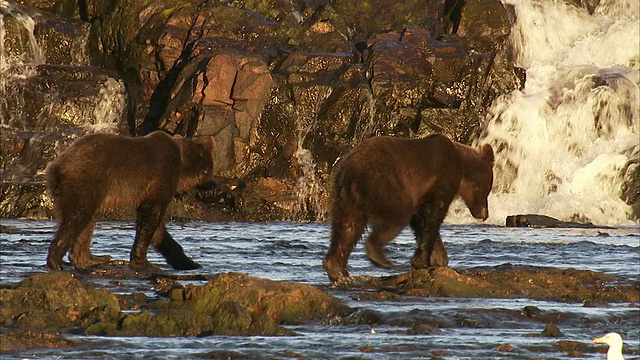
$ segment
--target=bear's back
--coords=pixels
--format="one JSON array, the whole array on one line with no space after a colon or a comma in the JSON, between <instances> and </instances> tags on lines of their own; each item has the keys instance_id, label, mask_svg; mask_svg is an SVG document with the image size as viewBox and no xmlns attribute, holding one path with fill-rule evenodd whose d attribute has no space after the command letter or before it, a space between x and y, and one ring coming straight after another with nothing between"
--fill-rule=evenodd
<instances>
[{"instance_id":1,"label":"bear's back","mask_svg":"<svg viewBox=\"0 0 640 360\"><path fill-rule=\"evenodd\" d=\"M109 134L90 134L78 139L47 167L47 182L51 193L64 193L66 198L72 196L98 203L103 212L139 204L144 198L155 197L164 201L173 197L180 177L181 161L180 147L167 133L155 132L144 137L128 137Z\"/></svg>"}]
</instances>

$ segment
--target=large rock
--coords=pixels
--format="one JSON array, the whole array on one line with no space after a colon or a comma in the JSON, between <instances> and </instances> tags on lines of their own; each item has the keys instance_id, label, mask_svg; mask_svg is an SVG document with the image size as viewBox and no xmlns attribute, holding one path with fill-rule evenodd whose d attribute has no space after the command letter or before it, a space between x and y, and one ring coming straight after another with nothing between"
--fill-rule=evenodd
<instances>
[{"instance_id":1,"label":"large rock","mask_svg":"<svg viewBox=\"0 0 640 360\"><path fill-rule=\"evenodd\" d=\"M620 171L620 175L623 181L621 191L621 199L631 206L632 212L629 217L633 220L640 220L640 145L636 145L626 153L628 160Z\"/></svg>"},{"instance_id":2,"label":"large rock","mask_svg":"<svg viewBox=\"0 0 640 360\"><path fill-rule=\"evenodd\" d=\"M291 335L295 333L282 325L344 316L353 310L335 297L309 285L256 278L244 274L228 273L214 275L206 285L181 287L178 283L172 284L163 292L170 299L149 301L144 295L140 298L133 295L121 296L119 300L113 292L78 280L73 273L58 272L37 275L26 279L15 286L0 289L0 326L11 329L24 329L35 333L14 333L16 337L23 339L34 337L46 341L48 332L74 328L84 329L87 335L130 336L201 336L217 334L232 335ZM131 279L142 276L127 269L121 271L106 269L95 271L90 277L103 272L109 276ZM140 304L130 307L132 300L142 301L148 310L140 310ZM131 310L126 313L122 313L119 301Z\"/></svg>"},{"instance_id":3,"label":"large rock","mask_svg":"<svg viewBox=\"0 0 640 360\"><path fill-rule=\"evenodd\" d=\"M449 268L439 268L418 270L396 276L382 278L379 283L374 282L373 287L396 291L404 295L425 296L498 298L521 298L567 302L638 302L640 298L640 283L624 284L618 283L618 279L612 276L588 270L561 269L527 266L515 266L506 264L501 266L490 268L472 268L459 271Z\"/></svg>"},{"instance_id":4,"label":"large rock","mask_svg":"<svg viewBox=\"0 0 640 360\"><path fill-rule=\"evenodd\" d=\"M311 320L319 320L334 316L346 315L351 309L334 297L308 285L255 278L244 274L234 273L216 274L205 286L190 286L170 290L170 300L158 300L150 303L148 308L154 312L144 311L126 315L116 322L107 322L95 324L86 330L86 334L98 334L112 336L200 336L217 334L222 335L294 335L292 331L280 324L296 324Z\"/></svg>"},{"instance_id":5,"label":"large rock","mask_svg":"<svg viewBox=\"0 0 640 360\"><path fill-rule=\"evenodd\" d=\"M58 272L54 273L42 274L25 279L14 287L0 289L0 325L4 327L38 330L58 329L73 326L85 327L99 321L105 321L117 319L120 312L119 304L115 295L107 290L85 285L75 278L73 274L65 272Z\"/></svg>"}]
</instances>

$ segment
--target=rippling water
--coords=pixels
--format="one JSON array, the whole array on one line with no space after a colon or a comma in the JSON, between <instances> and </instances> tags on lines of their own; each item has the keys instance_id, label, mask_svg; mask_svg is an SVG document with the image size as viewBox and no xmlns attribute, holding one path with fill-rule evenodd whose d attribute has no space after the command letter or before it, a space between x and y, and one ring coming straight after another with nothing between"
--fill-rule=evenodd
<instances>
[{"instance_id":1,"label":"rippling water","mask_svg":"<svg viewBox=\"0 0 640 360\"><path fill-rule=\"evenodd\" d=\"M355 308L373 310L381 320L377 322L354 321L349 325L331 325L322 322L290 326L300 337L241 337L213 336L197 338L121 338L72 336L83 341L80 346L69 350L31 350L15 358L88 358L208 358L274 358L303 357L317 359L353 358L372 359L404 359L429 358L435 355L448 359L529 359L538 358L571 359L554 345L560 340L579 341L590 345L592 339L610 331L620 332L625 340L625 347L638 351L640 344L640 311L637 304L611 304L605 307L585 308L582 304L514 299L474 299L404 298L399 301L387 300L365 301L352 291L328 290ZM640 230L636 228L598 229L548 229L508 228L495 226L449 225L441 231L449 253L451 267L458 269L506 264L543 266L595 270L637 282L640 275ZM221 272L242 272L256 277L299 282L322 286L329 284L320 264L328 246L329 225L321 223L188 223L168 223L169 232L203 268L179 274L213 274ZM55 227L52 221L1 220L0 224L21 229L17 234L0 233L0 274L2 283L19 281L30 275L46 271L45 262L47 248ZM376 268L367 260L360 242L350 258L350 272L359 275L382 276L407 271L415 242L410 231L406 230L388 247L389 257L399 267L391 271ZM109 222L97 224L92 247L94 254L108 254L127 261L135 229L130 223ZM517 315L522 307L534 305L547 314L558 313L556 324L565 335L561 338L531 337L542 331L547 323ZM131 282L116 288L106 279L103 284L116 292L144 291L149 296L156 296L152 284L145 282ZM429 334L417 335L407 333L412 325L436 320L442 326ZM168 273L174 273L157 253L150 252L150 259ZM496 349L501 344L511 344L513 352L501 352ZM603 359L605 355L585 352L585 358ZM460 325L461 318L474 325Z\"/></svg>"}]
</instances>

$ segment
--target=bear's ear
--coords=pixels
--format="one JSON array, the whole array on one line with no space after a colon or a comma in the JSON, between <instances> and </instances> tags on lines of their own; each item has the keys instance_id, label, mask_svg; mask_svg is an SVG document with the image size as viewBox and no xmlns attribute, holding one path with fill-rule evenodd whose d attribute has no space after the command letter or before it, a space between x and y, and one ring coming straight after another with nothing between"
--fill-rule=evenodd
<instances>
[{"instance_id":1,"label":"bear's ear","mask_svg":"<svg viewBox=\"0 0 640 360\"><path fill-rule=\"evenodd\" d=\"M215 147L215 139L213 136L209 136L206 143L205 142L205 147L208 151L212 152Z\"/></svg>"},{"instance_id":2,"label":"bear's ear","mask_svg":"<svg viewBox=\"0 0 640 360\"><path fill-rule=\"evenodd\" d=\"M480 154L484 161L488 163L492 166L494 165L494 153L492 148L490 144L485 144L481 146L480 150Z\"/></svg>"}]
</instances>

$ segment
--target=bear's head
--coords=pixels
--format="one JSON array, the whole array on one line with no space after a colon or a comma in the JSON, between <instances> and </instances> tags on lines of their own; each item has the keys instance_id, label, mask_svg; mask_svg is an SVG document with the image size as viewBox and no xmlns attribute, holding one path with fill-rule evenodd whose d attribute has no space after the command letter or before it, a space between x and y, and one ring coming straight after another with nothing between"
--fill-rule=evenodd
<instances>
[{"instance_id":1,"label":"bear's head","mask_svg":"<svg viewBox=\"0 0 640 360\"><path fill-rule=\"evenodd\" d=\"M492 147L488 144L485 144L476 150L469 148L465 150L466 154L463 154L463 175L458 193L465 203L474 218L486 220L489 215L487 198L492 188L493 182L493 175L494 155Z\"/></svg>"},{"instance_id":2,"label":"bear's head","mask_svg":"<svg viewBox=\"0 0 640 360\"><path fill-rule=\"evenodd\" d=\"M206 143L197 142L190 139L177 136L173 136L174 140L179 144L181 152L181 174L178 189L178 191L182 191L212 180L214 176L213 171L214 163L213 165L212 153L214 146L214 142L211 136Z\"/></svg>"}]
</instances>

